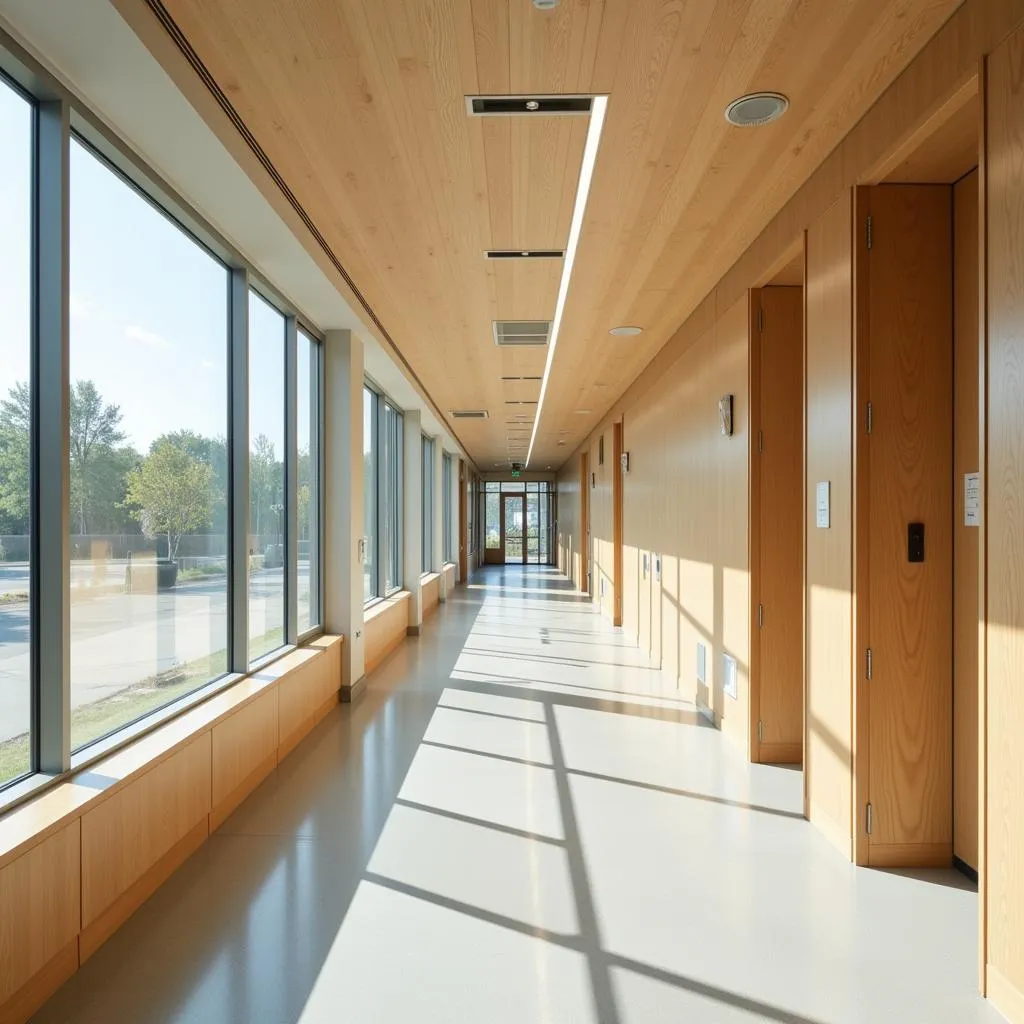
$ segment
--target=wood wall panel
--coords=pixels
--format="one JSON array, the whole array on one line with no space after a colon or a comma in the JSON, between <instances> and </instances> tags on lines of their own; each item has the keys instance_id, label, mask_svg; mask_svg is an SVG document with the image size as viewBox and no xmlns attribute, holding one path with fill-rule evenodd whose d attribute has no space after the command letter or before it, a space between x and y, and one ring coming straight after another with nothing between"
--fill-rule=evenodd
<instances>
[{"instance_id":1,"label":"wood wall panel","mask_svg":"<svg viewBox=\"0 0 1024 1024\"><path fill-rule=\"evenodd\" d=\"M278 698L281 687L275 687L262 694L213 727L211 739L211 798L210 831L215 830L238 805L277 764L278 732Z\"/></svg>"},{"instance_id":2,"label":"wood wall panel","mask_svg":"<svg viewBox=\"0 0 1024 1024\"><path fill-rule=\"evenodd\" d=\"M409 593L402 592L384 600L372 608L364 623L365 672L368 674L381 664L404 640L407 635Z\"/></svg>"},{"instance_id":3,"label":"wood wall panel","mask_svg":"<svg viewBox=\"0 0 1024 1024\"><path fill-rule=\"evenodd\" d=\"M631 468L623 478L623 533L625 553L636 552L639 558L637 575L643 596L637 598L637 623L642 622L653 665L678 687L682 696L697 699L710 709L729 738L745 751L748 740L749 588L747 537L747 460L749 432L747 369L748 343L746 302L736 303L672 369L642 405L625 411ZM730 437L721 436L717 402L724 393L734 395L734 434ZM727 653L737 660L737 698L723 692L723 655ZM594 519L595 545L607 549L613 520L608 516ZM695 674L697 642L707 646L707 685L699 688ZM654 557L661 557L661 582L655 580ZM643 579L642 554L649 555L648 580Z\"/></svg>"},{"instance_id":4,"label":"wood wall panel","mask_svg":"<svg viewBox=\"0 0 1024 1024\"><path fill-rule=\"evenodd\" d=\"M421 585L422 601L422 606L424 618L436 609L440 600L440 576L436 576Z\"/></svg>"},{"instance_id":5,"label":"wood wall panel","mask_svg":"<svg viewBox=\"0 0 1024 1024\"><path fill-rule=\"evenodd\" d=\"M869 643L874 657L870 688L870 798L873 822L868 858L876 863L882 845L903 847L904 867L919 864L914 847L932 864L944 847L948 864L952 853L952 554L953 331L952 190L946 185L883 185L869 191L874 243L869 253L870 398L874 424L868 440L871 479L868 485L869 559ZM925 524L924 561L908 561L908 523ZM889 850L885 865L895 863Z\"/></svg>"},{"instance_id":6,"label":"wood wall panel","mask_svg":"<svg viewBox=\"0 0 1024 1024\"><path fill-rule=\"evenodd\" d=\"M312 643L322 651L322 656L310 656L302 666L282 680L279 690L279 720L278 761L283 759L338 701L341 672L341 655L340 644L325 636Z\"/></svg>"},{"instance_id":7,"label":"wood wall panel","mask_svg":"<svg viewBox=\"0 0 1024 1024\"><path fill-rule=\"evenodd\" d=\"M211 792L211 733L204 733L82 816L82 925L87 926L206 818L210 810Z\"/></svg>"},{"instance_id":8,"label":"wood wall panel","mask_svg":"<svg viewBox=\"0 0 1024 1024\"><path fill-rule=\"evenodd\" d=\"M955 414L953 490L954 500L954 578L953 779L954 854L977 871L978 865L978 646L979 622L978 578L979 568L979 528L964 526L964 474L980 471L979 430L979 264L978 260L979 214L978 171L974 171L954 186L954 279L955 329L954 410Z\"/></svg>"},{"instance_id":9,"label":"wood wall panel","mask_svg":"<svg viewBox=\"0 0 1024 1024\"><path fill-rule=\"evenodd\" d=\"M806 468L805 664L806 669L805 803L808 816L848 857L852 857L853 675L852 421L853 283L852 242L852 193L848 192L807 230L805 398ZM819 482L830 483L830 528L816 528L816 487Z\"/></svg>"},{"instance_id":10,"label":"wood wall panel","mask_svg":"<svg viewBox=\"0 0 1024 1024\"><path fill-rule=\"evenodd\" d=\"M80 823L77 819L0 869L0 1007L13 998L70 945L75 942L80 926L81 902ZM74 960L77 967L77 946Z\"/></svg>"},{"instance_id":11,"label":"wood wall panel","mask_svg":"<svg viewBox=\"0 0 1024 1024\"><path fill-rule=\"evenodd\" d=\"M588 495L588 507L590 519L592 556L592 596L603 616L611 622L614 618L614 510L613 425L595 439L590 449L589 464L593 482Z\"/></svg>"},{"instance_id":12,"label":"wood wall panel","mask_svg":"<svg viewBox=\"0 0 1024 1024\"><path fill-rule=\"evenodd\" d=\"M1024 730L1024 687L1021 682L1024 663L1024 258L1024 30L1020 30L993 52L988 61L987 151L986 155L988 314L987 393L988 467L985 497L987 550L986 701L987 764L986 891L988 973L992 997L1016 1024L1024 1019L1024 759L1020 752Z\"/></svg>"},{"instance_id":13,"label":"wood wall panel","mask_svg":"<svg viewBox=\"0 0 1024 1024\"><path fill-rule=\"evenodd\" d=\"M752 628L758 630L751 650L758 655L752 677L752 743L753 760L780 763L799 763L802 759L804 716L803 641L804 457L803 400L804 312L803 287L767 287L753 293L761 315L752 319L752 349L759 348L756 386L759 390L759 417L751 436L753 456L752 495L756 487L757 520L751 522L752 540L757 537L757 550L751 555L756 574ZM759 629L756 607L764 609ZM761 738L758 742L757 722L761 722Z\"/></svg>"}]
</instances>

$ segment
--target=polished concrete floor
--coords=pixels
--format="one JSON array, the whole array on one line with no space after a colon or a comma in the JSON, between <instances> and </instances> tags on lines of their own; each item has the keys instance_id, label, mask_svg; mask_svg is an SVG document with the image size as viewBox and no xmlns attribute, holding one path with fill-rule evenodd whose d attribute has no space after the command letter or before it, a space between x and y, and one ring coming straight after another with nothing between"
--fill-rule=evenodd
<instances>
[{"instance_id":1,"label":"polished concrete floor","mask_svg":"<svg viewBox=\"0 0 1024 1024\"><path fill-rule=\"evenodd\" d=\"M510 567L483 570L372 676L362 699L333 713L169 882L41 1011L38 1022L221 1022L407 1024L734 1022L969 1024L1002 1020L975 992L977 895L955 872L898 873L855 869L801 818L801 774L793 770L747 765L588 603L551 569Z\"/></svg>"}]
</instances>

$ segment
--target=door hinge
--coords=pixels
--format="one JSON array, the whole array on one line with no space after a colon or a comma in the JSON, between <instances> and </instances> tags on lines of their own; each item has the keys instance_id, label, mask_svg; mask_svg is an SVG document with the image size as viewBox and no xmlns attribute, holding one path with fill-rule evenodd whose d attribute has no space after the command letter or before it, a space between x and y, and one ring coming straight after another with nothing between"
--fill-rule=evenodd
<instances>
[{"instance_id":1,"label":"door hinge","mask_svg":"<svg viewBox=\"0 0 1024 1024\"><path fill-rule=\"evenodd\" d=\"M866 677L868 680L872 680L873 670L873 653L871 648L868 648L866 652Z\"/></svg>"},{"instance_id":2,"label":"door hinge","mask_svg":"<svg viewBox=\"0 0 1024 1024\"><path fill-rule=\"evenodd\" d=\"M758 608L758 627L763 629L763 604L759 603Z\"/></svg>"},{"instance_id":3,"label":"door hinge","mask_svg":"<svg viewBox=\"0 0 1024 1024\"><path fill-rule=\"evenodd\" d=\"M867 803L866 807L865 824L865 830L867 835L871 835L873 822L872 819L872 807L871 803Z\"/></svg>"},{"instance_id":4,"label":"door hinge","mask_svg":"<svg viewBox=\"0 0 1024 1024\"><path fill-rule=\"evenodd\" d=\"M763 308L758 308L758 328L759 332L763 333L764 329L764 313Z\"/></svg>"},{"instance_id":5,"label":"door hinge","mask_svg":"<svg viewBox=\"0 0 1024 1024\"><path fill-rule=\"evenodd\" d=\"M763 721L759 720L757 728L758 738L759 743L763 743Z\"/></svg>"},{"instance_id":6,"label":"door hinge","mask_svg":"<svg viewBox=\"0 0 1024 1024\"><path fill-rule=\"evenodd\" d=\"M866 430L868 434L872 434L873 422L873 407L871 402L868 401L866 411Z\"/></svg>"},{"instance_id":7,"label":"door hinge","mask_svg":"<svg viewBox=\"0 0 1024 1024\"><path fill-rule=\"evenodd\" d=\"M763 454L763 431L759 429L758 434L758 452Z\"/></svg>"},{"instance_id":8,"label":"door hinge","mask_svg":"<svg viewBox=\"0 0 1024 1024\"><path fill-rule=\"evenodd\" d=\"M866 245L868 250L873 249L873 217L869 214L866 220Z\"/></svg>"}]
</instances>

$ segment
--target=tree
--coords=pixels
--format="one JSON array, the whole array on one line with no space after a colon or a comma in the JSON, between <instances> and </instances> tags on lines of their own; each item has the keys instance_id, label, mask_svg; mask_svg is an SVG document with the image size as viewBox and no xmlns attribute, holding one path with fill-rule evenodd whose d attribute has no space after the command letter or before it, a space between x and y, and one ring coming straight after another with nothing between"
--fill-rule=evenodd
<instances>
[{"instance_id":1,"label":"tree","mask_svg":"<svg viewBox=\"0 0 1024 1024\"><path fill-rule=\"evenodd\" d=\"M254 439L250 456L250 493L251 511L250 530L259 538L273 531L276 536L278 529L278 521L276 517L272 518L273 507L281 502L283 486L283 466L275 458L274 445L263 433Z\"/></svg>"},{"instance_id":2,"label":"tree","mask_svg":"<svg viewBox=\"0 0 1024 1024\"><path fill-rule=\"evenodd\" d=\"M123 478L117 467L110 467L110 459L126 436L120 429L121 415L119 406L105 404L93 382L86 380L73 383L70 393L70 458L72 507L77 514L79 534L89 534L95 504L103 498L109 499L111 489L121 490ZM118 495L110 504L117 504Z\"/></svg>"},{"instance_id":3,"label":"tree","mask_svg":"<svg viewBox=\"0 0 1024 1024\"><path fill-rule=\"evenodd\" d=\"M0 403L0 517L6 524L6 532L28 533L30 510L30 444L31 400L28 385L24 382L16 382L9 392L7 399Z\"/></svg>"},{"instance_id":4,"label":"tree","mask_svg":"<svg viewBox=\"0 0 1024 1024\"><path fill-rule=\"evenodd\" d=\"M208 528L211 523L216 493L213 469L169 441L157 442L139 466L128 473L126 503L148 536L166 534L169 559L175 559L181 538L184 534Z\"/></svg>"},{"instance_id":5,"label":"tree","mask_svg":"<svg viewBox=\"0 0 1024 1024\"><path fill-rule=\"evenodd\" d=\"M226 438L222 436L208 438L194 431L185 429L166 433L157 438L151 445L151 451L165 441L186 452L198 461L210 466L214 475L215 494L219 496L227 495L229 488L227 446ZM214 533L227 534L227 502L217 499L213 511L211 528Z\"/></svg>"}]
</instances>

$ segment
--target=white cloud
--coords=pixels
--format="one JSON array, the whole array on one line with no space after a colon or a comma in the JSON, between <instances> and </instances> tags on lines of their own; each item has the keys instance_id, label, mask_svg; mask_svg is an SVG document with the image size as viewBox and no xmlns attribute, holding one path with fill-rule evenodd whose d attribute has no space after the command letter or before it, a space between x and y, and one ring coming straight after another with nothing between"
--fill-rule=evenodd
<instances>
[{"instance_id":1,"label":"white cloud","mask_svg":"<svg viewBox=\"0 0 1024 1024\"><path fill-rule=\"evenodd\" d=\"M153 332L151 332L137 325L128 325L125 330L125 336L130 340L135 340L152 348L163 349L167 349L171 347L170 343L166 341L163 337Z\"/></svg>"}]
</instances>

